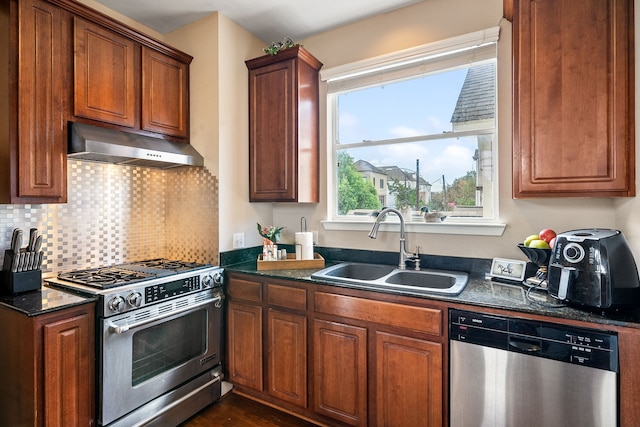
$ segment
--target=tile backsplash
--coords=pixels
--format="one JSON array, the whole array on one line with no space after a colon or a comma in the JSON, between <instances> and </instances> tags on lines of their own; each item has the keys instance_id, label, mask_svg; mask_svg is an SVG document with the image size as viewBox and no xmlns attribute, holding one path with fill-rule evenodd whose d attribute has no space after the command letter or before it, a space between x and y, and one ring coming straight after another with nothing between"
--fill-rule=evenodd
<instances>
[{"instance_id":1,"label":"tile backsplash","mask_svg":"<svg viewBox=\"0 0 640 427\"><path fill-rule=\"evenodd\" d=\"M218 179L204 168L186 167L164 170L78 161L70 159L68 163L68 203L44 205L0 205L0 251L8 249L13 228L21 227L26 236L32 227L37 227L43 235L44 260L42 269L45 276L65 270L96 267L126 262L160 257L218 264Z\"/></svg>"}]
</instances>

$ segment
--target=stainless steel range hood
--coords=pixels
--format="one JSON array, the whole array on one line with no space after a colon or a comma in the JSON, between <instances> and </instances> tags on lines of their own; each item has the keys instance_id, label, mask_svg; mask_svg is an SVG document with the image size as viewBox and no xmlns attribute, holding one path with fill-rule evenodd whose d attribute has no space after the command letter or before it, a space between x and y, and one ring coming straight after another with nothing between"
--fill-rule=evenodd
<instances>
[{"instance_id":1,"label":"stainless steel range hood","mask_svg":"<svg viewBox=\"0 0 640 427\"><path fill-rule=\"evenodd\" d=\"M121 164L164 169L182 166L204 166L204 158L189 144L168 141L158 138L151 137L78 123L70 123L70 132L68 152L68 157L78 159L97 162Z\"/></svg>"}]
</instances>

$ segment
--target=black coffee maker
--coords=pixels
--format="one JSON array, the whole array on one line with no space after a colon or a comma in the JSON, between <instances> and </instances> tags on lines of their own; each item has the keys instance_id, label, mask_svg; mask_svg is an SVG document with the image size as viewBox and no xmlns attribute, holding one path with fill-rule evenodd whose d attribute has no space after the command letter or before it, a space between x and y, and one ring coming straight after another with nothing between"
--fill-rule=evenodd
<instances>
[{"instance_id":1,"label":"black coffee maker","mask_svg":"<svg viewBox=\"0 0 640 427\"><path fill-rule=\"evenodd\" d=\"M626 240L619 230L601 229L579 229L558 234L549 262L548 277L548 291L551 296L571 304L600 308L628 305L640 307L640 282L635 260Z\"/></svg>"}]
</instances>

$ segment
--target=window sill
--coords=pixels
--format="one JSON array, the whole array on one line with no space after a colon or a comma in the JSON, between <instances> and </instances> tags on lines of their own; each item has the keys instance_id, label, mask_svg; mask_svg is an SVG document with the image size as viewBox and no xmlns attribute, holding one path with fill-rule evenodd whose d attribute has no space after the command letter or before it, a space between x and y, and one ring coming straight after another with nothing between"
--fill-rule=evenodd
<instances>
[{"instance_id":1,"label":"window sill","mask_svg":"<svg viewBox=\"0 0 640 427\"><path fill-rule=\"evenodd\" d=\"M500 223L478 222L444 222L440 223L410 222L405 222L405 232L412 233L447 234L481 236L491 236L498 237L502 235L507 225ZM330 220L322 221L323 229L331 231L370 231L374 220L366 221L341 219L339 220ZM381 224L380 231L394 231L399 232L399 221L386 221Z\"/></svg>"}]
</instances>

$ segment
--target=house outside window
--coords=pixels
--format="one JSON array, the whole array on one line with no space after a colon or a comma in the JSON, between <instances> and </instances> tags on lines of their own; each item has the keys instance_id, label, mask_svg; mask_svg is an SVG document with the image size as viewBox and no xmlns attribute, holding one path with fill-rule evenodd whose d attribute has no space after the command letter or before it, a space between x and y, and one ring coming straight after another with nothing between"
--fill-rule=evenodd
<instances>
[{"instance_id":1,"label":"house outside window","mask_svg":"<svg viewBox=\"0 0 640 427\"><path fill-rule=\"evenodd\" d=\"M329 217L334 219L360 217L386 206L412 210L418 218L424 210L443 212L447 221L489 221L497 219L496 104L496 55L497 29L490 29L360 63L329 70L321 75L328 83L328 112L333 162L329 162L328 176L333 178L329 190L331 198ZM368 185L362 185L355 179L348 185L345 176L357 173ZM349 186L359 186L356 192Z\"/></svg>"}]
</instances>

